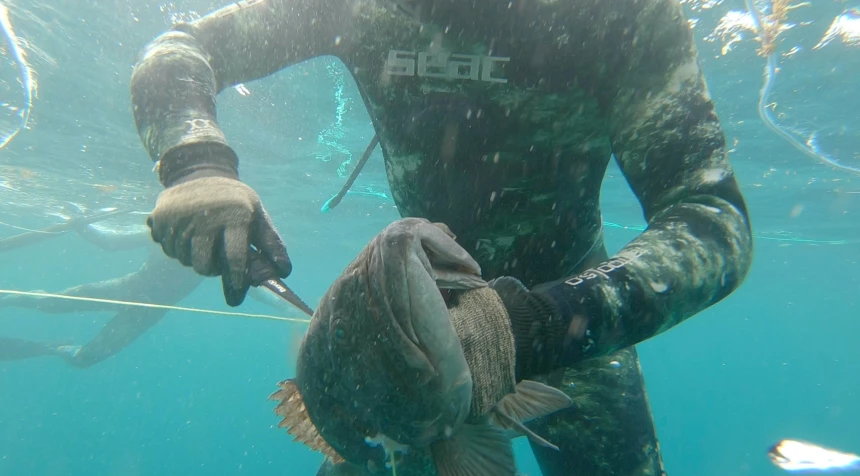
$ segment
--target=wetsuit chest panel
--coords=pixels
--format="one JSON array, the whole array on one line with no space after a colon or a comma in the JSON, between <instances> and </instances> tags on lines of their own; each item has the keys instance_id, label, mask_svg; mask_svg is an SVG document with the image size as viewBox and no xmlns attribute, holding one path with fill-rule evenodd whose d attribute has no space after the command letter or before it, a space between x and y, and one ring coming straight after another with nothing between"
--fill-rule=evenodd
<instances>
[{"instance_id":1,"label":"wetsuit chest panel","mask_svg":"<svg viewBox=\"0 0 860 476\"><path fill-rule=\"evenodd\" d=\"M449 224L462 244L486 267L499 274L517 265L509 256L552 263L552 271L578 257L591 245L600 223L598 200L600 186L610 154L605 114L594 90L601 79L591 52L579 53L569 45L589 33L551 35L537 30L561 27L535 27L536 18L522 17L522 26L516 23L518 15L505 16L490 24L522 33L520 37L495 31L473 31L462 25L443 27L416 24L403 14L372 4L365 4L356 15L359 19L353 52L345 60L359 86L378 133L395 202L403 216L419 216Z\"/></svg>"}]
</instances>

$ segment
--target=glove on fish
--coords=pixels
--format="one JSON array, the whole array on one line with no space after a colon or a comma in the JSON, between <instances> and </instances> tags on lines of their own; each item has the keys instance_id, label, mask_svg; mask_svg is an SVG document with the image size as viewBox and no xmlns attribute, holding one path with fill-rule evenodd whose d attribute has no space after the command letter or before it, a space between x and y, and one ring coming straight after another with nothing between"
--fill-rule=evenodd
<instances>
[{"instance_id":1,"label":"glove on fish","mask_svg":"<svg viewBox=\"0 0 860 476\"><path fill-rule=\"evenodd\" d=\"M516 384L515 379L515 343L504 304L494 290L484 287L463 292L458 297L456 304L448 310L461 343L466 361L472 374L473 386L473 395L470 416L486 415L505 395L514 392Z\"/></svg>"}]
</instances>

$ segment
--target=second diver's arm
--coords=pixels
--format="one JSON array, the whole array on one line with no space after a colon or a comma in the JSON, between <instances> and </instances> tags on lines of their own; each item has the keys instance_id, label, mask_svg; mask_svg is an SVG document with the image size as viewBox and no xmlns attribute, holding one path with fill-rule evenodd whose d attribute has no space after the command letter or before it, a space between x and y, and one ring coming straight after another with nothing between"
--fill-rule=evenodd
<instances>
[{"instance_id":1,"label":"second diver's arm","mask_svg":"<svg viewBox=\"0 0 860 476\"><path fill-rule=\"evenodd\" d=\"M124 233L113 231L108 231L96 225L89 225L77 229L77 233L87 241L105 251L117 251L141 248L152 244L149 234L149 230L143 227L136 228L135 231Z\"/></svg>"}]
</instances>

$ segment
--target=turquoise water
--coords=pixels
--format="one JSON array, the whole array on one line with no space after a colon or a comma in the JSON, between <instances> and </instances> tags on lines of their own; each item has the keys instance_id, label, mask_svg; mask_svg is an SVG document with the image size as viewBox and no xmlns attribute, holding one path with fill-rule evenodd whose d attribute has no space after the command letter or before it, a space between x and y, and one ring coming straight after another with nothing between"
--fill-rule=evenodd
<instances>
[{"instance_id":1,"label":"turquoise water","mask_svg":"<svg viewBox=\"0 0 860 476\"><path fill-rule=\"evenodd\" d=\"M684 5L692 18L710 88L733 150L730 155L750 207L756 239L755 263L748 279L733 296L675 329L638 346L667 471L675 476L781 475L765 456L768 446L783 438L806 439L847 451L860 452L857 334L860 260L860 181L856 174L832 168L797 151L763 126L756 109L764 65L750 32L724 56L721 42L704 41L726 12L745 9L742 1ZM0 364L0 475L314 474L322 460L275 427L278 421L267 398L279 380L293 376L296 347L305 327L299 324L175 311L118 356L85 370L71 368L55 357ZM228 2L19 2L4 2L39 83L28 126L0 154L0 238L53 225L104 207L123 206L142 212L151 209L160 187L132 123L128 94L129 77L139 48L184 14L187 19ZM333 212L323 214L318 210L343 185L347 149L354 164L373 135L364 109L340 65L322 57L248 85L248 97L228 89L219 98L219 120L242 160L242 178L258 191L288 245L295 272L286 282L312 304L371 237L399 216L390 200L367 194L349 194ZM816 135L818 151L841 164L860 168L856 82L860 67L859 50L838 40L813 51L835 17L854 5L844 2L818 2L789 14L796 26L782 35L778 50L781 67L771 97L779 127ZM70 233L0 257L0 289L57 291L73 285L116 277L139 269L147 250L106 253ZM0 308L0 335L81 344L94 335L112 314L108 312L55 315ZM610 252L618 249L635 236L643 221L636 201L614 164L609 170L602 195ZM208 280L179 305L226 311L218 280ZM388 192L381 157L377 148L352 190ZM22 101L17 69L4 60L2 101ZM517 455L523 474L540 475L525 441L518 439ZM273 309L248 298L239 311L277 315ZM142 222L143 215L132 215L105 222L116 228ZM798 44L802 49L791 57L780 56Z\"/></svg>"}]
</instances>

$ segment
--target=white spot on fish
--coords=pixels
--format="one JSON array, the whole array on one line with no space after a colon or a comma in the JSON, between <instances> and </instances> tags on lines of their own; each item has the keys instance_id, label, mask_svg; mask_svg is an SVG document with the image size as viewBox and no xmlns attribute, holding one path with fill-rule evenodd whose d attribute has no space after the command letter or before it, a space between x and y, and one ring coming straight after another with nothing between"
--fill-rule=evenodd
<instances>
[{"instance_id":1,"label":"white spot on fish","mask_svg":"<svg viewBox=\"0 0 860 476\"><path fill-rule=\"evenodd\" d=\"M713 183L717 183L721 181L728 176L728 172L724 169L709 169L702 172L703 176L702 178L704 182L709 184Z\"/></svg>"},{"instance_id":2,"label":"white spot on fish","mask_svg":"<svg viewBox=\"0 0 860 476\"><path fill-rule=\"evenodd\" d=\"M664 283L657 283L651 282L650 286L655 292L659 293L663 293L667 291L668 289L668 285Z\"/></svg>"},{"instance_id":3,"label":"white spot on fish","mask_svg":"<svg viewBox=\"0 0 860 476\"><path fill-rule=\"evenodd\" d=\"M609 363L610 367L617 369L621 368L622 364L618 361L614 360Z\"/></svg>"},{"instance_id":4,"label":"white spot on fish","mask_svg":"<svg viewBox=\"0 0 860 476\"><path fill-rule=\"evenodd\" d=\"M375 437L365 436L365 441L369 446L374 447L382 446L386 455L386 466L390 468L390 462L393 461L395 454L398 453L404 454L408 453L409 447L408 445L401 444L381 433L378 433Z\"/></svg>"}]
</instances>

